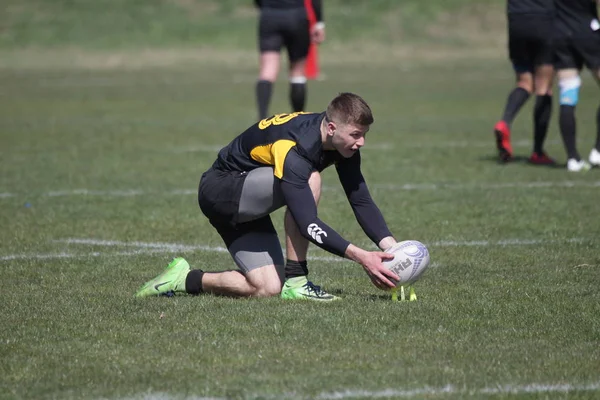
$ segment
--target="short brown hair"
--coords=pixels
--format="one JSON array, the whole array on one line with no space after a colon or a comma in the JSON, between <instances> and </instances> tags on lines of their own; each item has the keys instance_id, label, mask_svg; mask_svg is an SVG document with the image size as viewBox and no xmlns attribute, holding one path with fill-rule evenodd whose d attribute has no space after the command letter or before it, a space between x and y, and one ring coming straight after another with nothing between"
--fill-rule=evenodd
<instances>
[{"instance_id":1,"label":"short brown hair","mask_svg":"<svg viewBox=\"0 0 600 400\"><path fill-rule=\"evenodd\" d=\"M334 121L339 123L366 126L371 125L374 121L371 109L364 99L357 95L349 92L344 92L335 97L328 106L326 112L326 117L328 121Z\"/></svg>"}]
</instances>

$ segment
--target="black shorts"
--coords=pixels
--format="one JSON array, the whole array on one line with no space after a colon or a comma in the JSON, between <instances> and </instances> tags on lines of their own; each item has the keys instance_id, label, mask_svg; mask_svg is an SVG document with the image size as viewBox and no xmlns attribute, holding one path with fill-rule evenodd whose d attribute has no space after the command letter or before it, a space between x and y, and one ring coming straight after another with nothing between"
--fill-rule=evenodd
<instances>
[{"instance_id":1,"label":"black shorts","mask_svg":"<svg viewBox=\"0 0 600 400\"><path fill-rule=\"evenodd\" d=\"M242 273L246 274L256 269L269 265L275 265L280 281L284 282L284 258L277 234L269 215L242 223L236 222L239 215L238 209L247 174L238 172L229 172L216 170L212 168L203 174L199 187L198 199L200 207L223 240L230 254Z\"/></svg>"},{"instance_id":2,"label":"black shorts","mask_svg":"<svg viewBox=\"0 0 600 400\"><path fill-rule=\"evenodd\" d=\"M541 15L532 15L524 14L522 15L509 15L508 32L509 36L508 40L509 56L512 62L514 70L519 73L526 72L533 72L536 67L543 65L553 65L554 44L553 37L554 26L553 19L547 16Z\"/></svg>"},{"instance_id":3,"label":"black shorts","mask_svg":"<svg viewBox=\"0 0 600 400\"><path fill-rule=\"evenodd\" d=\"M202 211L211 222L216 221L233 225L237 222L237 218L242 189L246 177L246 173L238 172L223 171L211 168L203 174L199 184L198 197L198 202Z\"/></svg>"},{"instance_id":4,"label":"black shorts","mask_svg":"<svg viewBox=\"0 0 600 400\"><path fill-rule=\"evenodd\" d=\"M575 68L581 70L584 65L591 70L596 70L600 68L600 30L586 35L560 38L556 40L555 63L555 69L566 69Z\"/></svg>"},{"instance_id":5,"label":"black shorts","mask_svg":"<svg viewBox=\"0 0 600 400\"><path fill-rule=\"evenodd\" d=\"M198 196L198 202L202 211L221 236L228 248L237 240L247 235L270 235L276 238L277 234L269 214L283 205L283 198L273 177L272 167L254 169L248 173L244 172L226 171L211 168L203 174L199 185ZM248 179L248 185L244 186Z\"/></svg>"},{"instance_id":6,"label":"black shorts","mask_svg":"<svg viewBox=\"0 0 600 400\"><path fill-rule=\"evenodd\" d=\"M298 8L296 9L262 9L260 15L258 33L258 39L260 52L273 51L280 52L282 45L287 49L289 61L294 62L306 58L309 50L310 43L309 22L305 8Z\"/></svg>"}]
</instances>

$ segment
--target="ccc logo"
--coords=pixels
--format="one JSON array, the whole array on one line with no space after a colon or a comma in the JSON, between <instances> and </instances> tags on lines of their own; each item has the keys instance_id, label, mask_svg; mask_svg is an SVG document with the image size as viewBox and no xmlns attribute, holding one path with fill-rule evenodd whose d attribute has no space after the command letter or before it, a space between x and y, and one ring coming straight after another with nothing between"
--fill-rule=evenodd
<instances>
[{"instance_id":1,"label":"ccc logo","mask_svg":"<svg viewBox=\"0 0 600 400\"><path fill-rule=\"evenodd\" d=\"M259 129L265 129L272 125L281 125L288 122L299 115L304 114L309 114L306 112L297 112L289 114L278 114L266 119L261 120L258 125Z\"/></svg>"},{"instance_id":2,"label":"ccc logo","mask_svg":"<svg viewBox=\"0 0 600 400\"><path fill-rule=\"evenodd\" d=\"M320 228L316 223L312 223L307 227L307 231L310 236L317 242L321 244L323 243L321 236L322 235L327 238L327 233Z\"/></svg>"}]
</instances>

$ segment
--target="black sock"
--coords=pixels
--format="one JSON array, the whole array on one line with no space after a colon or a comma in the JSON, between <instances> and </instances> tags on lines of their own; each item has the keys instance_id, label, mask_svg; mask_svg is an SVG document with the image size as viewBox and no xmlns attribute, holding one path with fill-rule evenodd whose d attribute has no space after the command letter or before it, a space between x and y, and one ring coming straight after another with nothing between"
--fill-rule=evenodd
<instances>
[{"instance_id":1,"label":"black sock","mask_svg":"<svg viewBox=\"0 0 600 400\"><path fill-rule=\"evenodd\" d=\"M575 106L567 105L561 105L560 108L559 123L562 139L567 152L568 159L575 158L578 162L581 158L576 148L576 131L575 110Z\"/></svg>"},{"instance_id":2,"label":"black sock","mask_svg":"<svg viewBox=\"0 0 600 400\"><path fill-rule=\"evenodd\" d=\"M304 111L306 95L306 83L290 83L290 101L293 111L296 112Z\"/></svg>"},{"instance_id":3,"label":"black sock","mask_svg":"<svg viewBox=\"0 0 600 400\"><path fill-rule=\"evenodd\" d=\"M516 115L528 99L530 95L526 90L520 87L517 87L511 91L508 97L503 116L502 120L506 122L510 127Z\"/></svg>"},{"instance_id":4,"label":"black sock","mask_svg":"<svg viewBox=\"0 0 600 400\"><path fill-rule=\"evenodd\" d=\"M597 136L595 145L595 149L599 151L600 151L600 106L599 106L596 117L597 129Z\"/></svg>"},{"instance_id":5,"label":"black sock","mask_svg":"<svg viewBox=\"0 0 600 400\"><path fill-rule=\"evenodd\" d=\"M188 274L186 278L185 287L187 294L197 295L203 293L202 284L202 278L204 274L203 270L195 269L196 270L191 270Z\"/></svg>"},{"instance_id":6,"label":"black sock","mask_svg":"<svg viewBox=\"0 0 600 400\"><path fill-rule=\"evenodd\" d=\"M538 155L542 155L544 142L547 135L548 127L552 110L552 95L544 95L542 96L536 96L536 100L534 110L534 150Z\"/></svg>"},{"instance_id":7,"label":"black sock","mask_svg":"<svg viewBox=\"0 0 600 400\"><path fill-rule=\"evenodd\" d=\"M308 274L307 261L296 261L287 259L285 267L285 279L293 278L301 276L307 276Z\"/></svg>"},{"instance_id":8,"label":"black sock","mask_svg":"<svg viewBox=\"0 0 600 400\"><path fill-rule=\"evenodd\" d=\"M265 80L259 80L256 85L256 96L258 107L259 119L263 119L267 117L268 109L271 97L272 89L272 82Z\"/></svg>"}]
</instances>

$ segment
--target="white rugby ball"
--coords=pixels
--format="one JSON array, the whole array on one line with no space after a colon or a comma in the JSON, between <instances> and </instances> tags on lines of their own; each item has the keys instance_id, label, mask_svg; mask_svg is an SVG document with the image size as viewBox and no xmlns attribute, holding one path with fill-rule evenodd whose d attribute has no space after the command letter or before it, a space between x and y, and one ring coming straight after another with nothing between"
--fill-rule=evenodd
<instances>
[{"instance_id":1,"label":"white rugby ball","mask_svg":"<svg viewBox=\"0 0 600 400\"><path fill-rule=\"evenodd\" d=\"M384 266L395 273L401 278L395 287L405 286L415 282L428 267L430 259L429 252L426 246L421 242L413 240L406 240L395 244L390 248L385 251L394 255L394 259L382 262Z\"/></svg>"}]
</instances>

